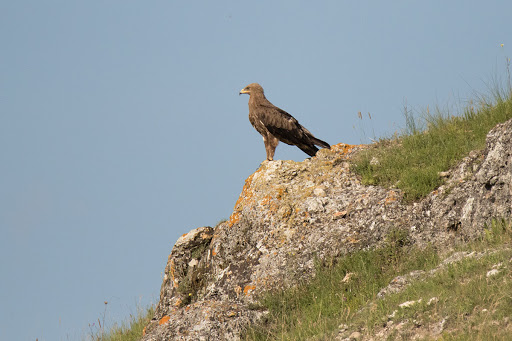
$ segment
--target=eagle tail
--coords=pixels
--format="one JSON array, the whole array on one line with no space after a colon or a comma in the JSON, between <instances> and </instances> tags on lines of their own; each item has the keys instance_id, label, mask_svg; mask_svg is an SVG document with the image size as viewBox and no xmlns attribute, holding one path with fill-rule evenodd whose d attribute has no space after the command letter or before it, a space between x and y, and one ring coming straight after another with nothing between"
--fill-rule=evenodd
<instances>
[{"instance_id":1,"label":"eagle tail","mask_svg":"<svg viewBox=\"0 0 512 341\"><path fill-rule=\"evenodd\" d=\"M325 148L330 148L330 145L326 142L314 137L312 137L312 140L314 144L315 145Z\"/></svg>"},{"instance_id":2,"label":"eagle tail","mask_svg":"<svg viewBox=\"0 0 512 341\"><path fill-rule=\"evenodd\" d=\"M316 138L311 134L309 134L309 141L306 143L302 144L297 144L297 148L298 147L304 152L310 156L315 156L319 149L315 146L319 146L323 148L330 148L330 145L324 141L321 140Z\"/></svg>"},{"instance_id":3,"label":"eagle tail","mask_svg":"<svg viewBox=\"0 0 512 341\"><path fill-rule=\"evenodd\" d=\"M312 144L307 144L309 145L303 144L299 144L301 145L297 145L297 147L307 154L312 157L316 155L316 154L319 149L315 146Z\"/></svg>"}]
</instances>

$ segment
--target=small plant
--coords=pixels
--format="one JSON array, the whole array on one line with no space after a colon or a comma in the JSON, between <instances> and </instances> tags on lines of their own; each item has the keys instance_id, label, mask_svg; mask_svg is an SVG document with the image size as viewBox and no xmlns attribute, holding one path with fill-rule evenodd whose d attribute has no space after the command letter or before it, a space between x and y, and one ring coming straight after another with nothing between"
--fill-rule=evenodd
<instances>
[{"instance_id":1,"label":"small plant","mask_svg":"<svg viewBox=\"0 0 512 341\"><path fill-rule=\"evenodd\" d=\"M105 322L106 318L108 301L104 301L104 310L100 320L100 318L97 319L97 326L96 323L89 324L90 335L93 341L97 341L103 340L104 336L105 328Z\"/></svg>"},{"instance_id":2,"label":"small plant","mask_svg":"<svg viewBox=\"0 0 512 341\"><path fill-rule=\"evenodd\" d=\"M387 235L385 239L384 247L378 250L382 258L386 260L386 266L390 266L394 269L399 269L402 261L404 257L404 253L407 252L406 247L410 244L408 231L403 229L392 229Z\"/></svg>"},{"instance_id":3,"label":"small plant","mask_svg":"<svg viewBox=\"0 0 512 341\"><path fill-rule=\"evenodd\" d=\"M492 245L500 243L509 242L512 240L512 222L503 218L499 219L495 219L497 218L491 220L490 224L486 224L486 227L484 231L483 240L490 245Z\"/></svg>"},{"instance_id":4,"label":"small plant","mask_svg":"<svg viewBox=\"0 0 512 341\"><path fill-rule=\"evenodd\" d=\"M146 309L138 308L135 316L130 313L129 320L121 324L114 324L111 328L106 328L107 301L105 301L105 309L101 318L98 319L98 326L94 323L89 325L90 332L86 340L99 341L137 341L142 337L144 329L154 315L154 307L152 306Z\"/></svg>"}]
</instances>

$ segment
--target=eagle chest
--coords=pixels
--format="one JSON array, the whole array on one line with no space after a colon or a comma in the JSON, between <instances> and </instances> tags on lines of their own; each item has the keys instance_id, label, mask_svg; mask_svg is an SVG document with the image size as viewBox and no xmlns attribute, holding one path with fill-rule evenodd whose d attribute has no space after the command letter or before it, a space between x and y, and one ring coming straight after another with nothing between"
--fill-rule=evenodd
<instances>
[{"instance_id":1,"label":"eagle chest","mask_svg":"<svg viewBox=\"0 0 512 341\"><path fill-rule=\"evenodd\" d=\"M266 136L270 133L263 123L257 112L250 111L249 116L249 120L251 124L261 135Z\"/></svg>"}]
</instances>

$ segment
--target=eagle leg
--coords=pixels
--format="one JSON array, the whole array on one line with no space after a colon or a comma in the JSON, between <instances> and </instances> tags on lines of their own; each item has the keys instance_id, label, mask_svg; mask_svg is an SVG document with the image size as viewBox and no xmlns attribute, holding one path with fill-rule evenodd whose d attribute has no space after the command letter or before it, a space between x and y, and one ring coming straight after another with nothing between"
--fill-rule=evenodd
<instances>
[{"instance_id":1,"label":"eagle leg","mask_svg":"<svg viewBox=\"0 0 512 341\"><path fill-rule=\"evenodd\" d=\"M263 138L265 146L267 158L268 161L273 161L273 159L275 152L277 146L279 142L279 140L273 136L269 135L271 136L268 136Z\"/></svg>"}]
</instances>

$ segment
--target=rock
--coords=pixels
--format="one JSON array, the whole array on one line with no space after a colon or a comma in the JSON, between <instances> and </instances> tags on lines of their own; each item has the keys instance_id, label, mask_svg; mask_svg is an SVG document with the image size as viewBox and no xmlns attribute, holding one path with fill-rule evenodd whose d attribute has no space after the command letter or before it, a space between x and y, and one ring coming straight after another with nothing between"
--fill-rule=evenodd
<instances>
[{"instance_id":1,"label":"rock","mask_svg":"<svg viewBox=\"0 0 512 341\"><path fill-rule=\"evenodd\" d=\"M488 271L486 275L487 278L495 276L501 272L497 269L493 269L489 271Z\"/></svg>"},{"instance_id":2,"label":"rock","mask_svg":"<svg viewBox=\"0 0 512 341\"><path fill-rule=\"evenodd\" d=\"M393 314L388 315L388 319L391 319L395 317L396 315L397 312L398 314L398 310L395 310L391 313Z\"/></svg>"},{"instance_id":3,"label":"rock","mask_svg":"<svg viewBox=\"0 0 512 341\"><path fill-rule=\"evenodd\" d=\"M356 340L360 339L362 335L361 334L360 332L356 331L352 333L351 333L349 337L349 340Z\"/></svg>"},{"instance_id":4,"label":"rock","mask_svg":"<svg viewBox=\"0 0 512 341\"><path fill-rule=\"evenodd\" d=\"M451 172L449 171L442 171L444 172L439 172L438 175L443 178L448 178L451 174Z\"/></svg>"},{"instance_id":5,"label":"rock","mask_svg":"<svg viewBox=\"0 0 512 341\"><path fill-rule=\"evenodd\" d=\"M424 271L418 271L413 271L408 274L402 276L398 276L393 279L388 286L380 290L376 297L382 298L391 293L398 293L404 289L410 284L411 280L417 279L421 277L425 274Z\"/></svg>"},{"instance_id":6,"label":"rock","mask_svg":"<svg viewBox=\"0 0 512 341\"><path fill-rule=\"evenodd\" d=\"M332 259L360 249L379 247L390 231L396 229L408 230L410 241L421 247L431 244L442 247L481 236L484 227L494 218L511 218L512 207L512 120L496 126L488 135L486 150L473 152L447 173L445 184L415 204L403 204L401 190L370 186L364 186L350 168L350 159L358 152L369 147L340 144L319 151L316 156L303 162L283 161L264 161L256 171L247 178L229 220L215 227L200 227L179 238L171 252L166 266L158 304L153 319L147 327L143 340L240 340L247 325L255 323L265 315L265 311L255 309L258 295L273 289L288 288L315 275L315 259L328 262ZM412 277L396 278L397 290L407 285Z\"/></svg>"},{"instance_id":7,"label":"rock","mask_svg":"<svg viewBox=\"0 0 512 341\"><path fill-rule=\"evenodd\" d=\"M438 302L439 300L439 298L437 297L432 297L427 303L428 307L429 306Z\"/></svg>"},{"instance_id":8,"label":"rock","mask_svg":"<svg viewBox=\"0 0 512 341\"><path fill-rule=\"evenodd\" d=\"M422 302L422 299L420 299L416 301L407 301L400 304L399 305L400 308L406 308L410 307L414 305Z\"/></svg>"},{"instance_id":9,"label":"rock","mask_svg":"<svg viewBox=\"0 0 512 341\"><path fill-rule=\"evenodd\" d=\"M445 325L447 321L447 316L440 321L440 322L433 324L432 328L431 329L432 336L436 336L440 335L443 331L445 327Z\"/></svg>"},{"instance_id":10,"label":"rock","mask_svg":"<svg viewBox=\"0 0 512 341\"><path fill-rule=\"evenodd\" d=\"M355 275L355 273L349 272L347 273L346 274L342 280L342 283L347 283L351 281L351 280Z\"/></svg>"}]
</instances>

